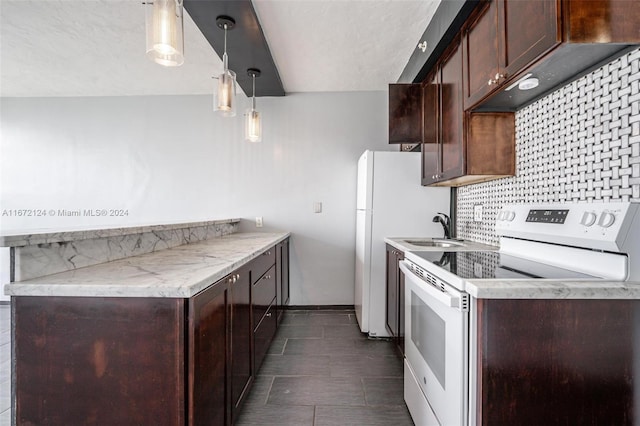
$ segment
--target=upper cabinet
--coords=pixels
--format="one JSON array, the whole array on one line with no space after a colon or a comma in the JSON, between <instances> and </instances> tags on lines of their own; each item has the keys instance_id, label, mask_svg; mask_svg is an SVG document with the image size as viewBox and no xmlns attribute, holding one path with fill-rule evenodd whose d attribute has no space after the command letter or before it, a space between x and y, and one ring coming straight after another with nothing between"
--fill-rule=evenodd
<instances>
[{"instance_id":1,"label":"upper cabinet","mask_svg":"<svg viewBox=\"0 0 640 426\"><path fill-rule=\"evenodd\" d=\"M539 0L533 1L511 0L493 0L484 6L463 31L464 65L465 86L464 105L466 109L471 108L488 95L502 88L509 79L525 66L561 42L557 28L559 0Z\"/></svg>"},{"instance_id":2,"label":"upper cabinet","mask_svg":"<svg viewBox=\"0 0 640 426\"><path fill-rule=\"evenodd\" d=\"M464 171L465 155L464 146L462 88L462 51L459 43L455 42L451 45L451 49L446 55L440 67L440 139L440 164L435 180L438 181L445 180L462 175Z\"/></svg>"},{"instance_id":3,"label":"upper cabinet","mask_svg":"<svg viewBox=\"0 0 640 426\"><path fill-rule=\"evenodd\" d=\"M422 97L420 84L393 84L389 86L389 144L418 144L422 142L422 129L420 125L422 118Z\"/></svg>"},{"instance_id":4,"label":"upper cabinet","mask_svg":"<svg viewBox=\"0 0 640 426\"><path fill-rule=\"evenodd\" d=\"M389 87L389 143L422 143L422 185L458 186L515 175L515 111L569 82L598 65L637 47L640 43L640 1L636 0L468 0L477 6L466 20L453 28L455 34L441 53L420 84L396 84Z\"/></svg>"},{"instance_id":5,"label":"upper cabinet","mask_svg":"<svg viewBox=\"0 0 640 426\"><path fill-rule=\"evenodd\" d=\"M444 56L434 72L428 76L423 85L423 129L424 141L422 147L422 185L445 186L459 186L512 175L515 173L515 122L513 113L465 113L463 106L463 49L459 42L454 42Z\"/></svg>"},{"instance_id":6,"label":"upper cabinet","mask_svg":"<svg viewBox=\"0 0 640 426\"><path fill-rule=\"evenodd\" d=\"M475 15L463 28L465 52L465 108L477 111L514 111L566 84L603 63L621 55L640 44L640 1L636 0L493 0ZM497 47L498 69L495 68L495 59L484 59L483 37L491 37L490 22L495 23L497 44L492 38L491 45ZM535 83L520 88L519 83L526 78L535 78Z\"/></svg>"}]
</instances>

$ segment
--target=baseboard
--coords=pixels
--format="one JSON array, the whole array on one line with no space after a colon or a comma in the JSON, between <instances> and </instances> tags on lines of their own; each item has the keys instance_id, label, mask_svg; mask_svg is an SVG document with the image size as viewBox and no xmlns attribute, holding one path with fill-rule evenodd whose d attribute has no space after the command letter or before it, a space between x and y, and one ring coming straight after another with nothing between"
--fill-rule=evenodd
<instances>
[{"instance_id":1,"label":"baseboard","mask_svg":"<svg viewBox=\"0 0 640 426\"><path fill-rule=\"evenodd\" d=\"M283 306L283 310L354 310L354 305L287 305Z\"/></svg>"}]
</instances>

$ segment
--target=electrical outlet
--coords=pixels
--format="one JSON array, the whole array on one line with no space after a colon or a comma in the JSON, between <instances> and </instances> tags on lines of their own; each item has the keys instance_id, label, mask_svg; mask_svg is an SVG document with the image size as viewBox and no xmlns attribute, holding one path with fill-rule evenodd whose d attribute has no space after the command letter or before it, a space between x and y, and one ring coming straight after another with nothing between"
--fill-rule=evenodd
<instances>
[{"instance_id":1,"label":"electrical outlet","mask_svg":"<svg viewBox=\"0 0 640 426\"><path fill-rule=\"evenodd\" d=\"M476 204L478 205L474 205L474 222L482 222L483 206L482 204Z\"/></svg>"},{"instance_id":2,"label":"electrical outlet","mask_svg":"<svg viewBox=\"0 0 640 426\"><path fill-rule=\"evenodd\" d=\"M474 262L474 277L479 278L483 278L482 274L483 272L482 264L480 263Z\"/></svg>"},{"instance_id":3,"label":"electrical outlet","mask_svg":"<svg viewBox=\"0 0 640 426\"><path fill-rule=\"evenodd\" d=\"M255 221L256 223L256 227L261 228L259 227L263 227L263 217L256 217Z\"/></svg>"},{"instance_id":4,"label":"electrical outlet","mask_svg":"<svg viewBox=\"0 0 640 426\"><path fill-rule=\"evenodd\" d=\"M315 202L314 205L314 213L321 213L322 211L322 202Z\"/></svg>"}]
</instances>

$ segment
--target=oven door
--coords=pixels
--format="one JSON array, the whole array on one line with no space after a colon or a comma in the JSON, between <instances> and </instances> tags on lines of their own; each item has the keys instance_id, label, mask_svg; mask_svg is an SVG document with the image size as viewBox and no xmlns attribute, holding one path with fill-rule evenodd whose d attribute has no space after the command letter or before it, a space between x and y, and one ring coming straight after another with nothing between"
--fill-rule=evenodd
<instances>
[{"instance_id":1,"label":"oven door","mask_svg":"<svg viewBox=\"0 0 640 426\"><path fill-rule=\"evenodd\" d=\"M445 285L445 290L434 286L413 273L409 268L407 261L400 261L400 267L405 276L405 351L407 362L426 398L441 425L449 426L466 424L468 416L468 295L453 288Z\"/></svg>"}]
</instances>

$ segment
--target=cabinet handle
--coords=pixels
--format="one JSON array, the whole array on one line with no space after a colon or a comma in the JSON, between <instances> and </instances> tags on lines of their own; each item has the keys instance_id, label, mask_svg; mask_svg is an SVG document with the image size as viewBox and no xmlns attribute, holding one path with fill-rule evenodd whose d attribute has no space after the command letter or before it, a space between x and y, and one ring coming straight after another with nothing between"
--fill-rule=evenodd
<instances>
[{"instance_id":1,"label":"cabinet handle","mask_svg":"<svg viewBox=\"0 0 640 426\"><path fill-rule=\"evenodd\" d=\"M266 275L261 278L266 280L271 279L271 276L270 275Z\"/></svg>"},{"instance_id":2,"label":"cabinet handle","mask_svg":"<svg viewBox=\"0 0 640 426\"><path fill-rule=\"evenodd\" d=\"M271 253L272 252L268 251L264 253L262 254L264 255L270 255Z\"/></svg>"},{"instance_id":3,"label":"cabinet handle","mask_svg":"<svg viewBox=\"0 0 640 426\"><path fill-rule=\"evenodd\" d=\"M272 313L270 312L266 314L265 317L271 317L272 315Z\"/></svg>"},{"instance_id":4,"label":"cabinet handle","mask_svg":"<svg viewBox=\"0 0 640 426\"><path fill-rule=\"evenodd\" d=\"M496 73L495 78L493 79L489 79L487 84L489 85L487 86L497 85L500 81L500 80L505 78L506 76L506 74Z\"/></svg>"}]
</instances>

